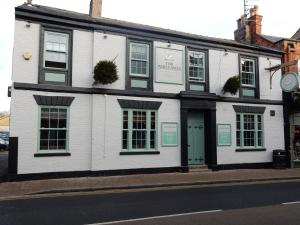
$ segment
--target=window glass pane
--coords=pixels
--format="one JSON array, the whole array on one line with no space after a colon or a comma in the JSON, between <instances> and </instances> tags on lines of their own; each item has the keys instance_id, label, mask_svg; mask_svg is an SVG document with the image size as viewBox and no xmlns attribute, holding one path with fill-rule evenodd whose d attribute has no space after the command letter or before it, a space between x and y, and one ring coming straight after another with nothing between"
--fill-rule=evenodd
<instances>
[{"instance_id":1,"label":"window glass pane","mask_svg":"<svg viewBox=\"0 0 300 225\"><path fill-rule=\"evenodd\" d=\"M204 82L205 80L205 57L204 53L196 52L191 51L190 53L189 51L189 80L191 81L200 82Z\"/></svg>"},{"instance_id":2,"label":"window glass pane","mask_svg":"<svg viewBox=\"0 0 300 225\"><path fill-rule=\"evenodd\" d=\"M130 46L130 74L137 75L146 76L148 75L149 67L148 62L149 64L149 45L145 44L135 43L131 43Z\"/></svg>"},{"instance_id":3,"label":"window glass pane","mask_svg":"<svg viewBox=\"0 0 300 225\"><path fill-rule=\"evenodd\" d=\"M255 62L254 60L246 59L241 59L241 81L243 85L255 86Z\"/></svg>"},{"instance_id":4,"label":"window glass pane","mask_svg":"<svg viewBox=\"0 0 300 225\"><path fill-rule=\"evenodd\" d=\"M123 138L122 147L123 149L127 149L128 147L128 131L123 131Z\"/></svg>"},{"instance_id":5,"label":"window glass pane","mask_svg":"<svg viewBox=\"0 0 300 225\"><path fill-rule=\"evenodd\" d=\"M58 140L58 144L57 149L62 150L66 149L66 140Z\"/></svg>"},{"instance_id":6,"label":"window glass pane","mask_svg":"<svg viewBox=\"0 0 300 225\"><path fill-rule=\"evenodd\" d=\"M150 134L150 147L151 149L155 149L156 145L156 131L151 131Z\"/></svg>"},{"instance_id":7,"label":"window glass pane","mask_svg":"<svg viewBox=\"0 0 300 225\"><path fill-rule=\"evenodd\" d=\"M155 119L155 112L151 112L151 129L156 129L155 124L156 126Z\"/></svg>"},{"instance_id":8,"label":"window glass pane","mask_svg":"<svg viewBox=\"0 0 300 225\"><path fill-rule=\"evenodd\" d=\"M46 140L40 140L40 150L48 150L48 142L50 141Z\"/></svg>"},{"instance_id":9,"label":"window glass pane","mask_svg":"<svg viewBox=\"0 0 300 225\"><path fill-rule=\"evenodd\" d=\"M49 130L41 130L40 133L40 139L48 139L49 137Z\"/></svg>"},{"instance_id":10,"label":"window glass pane","mask_svg":"<svg viewBox=\"0 0 300 225\"><path fill-rule=\"evenodd\" d=\"M42 108L41 111L41 118L40 141L40 150L61 150L66 149L67 133L67 109L61 108ZM49 128L47 129L44 128Z\"/></svg>"},{"instance_id":11,"label":"window glass pane","mask_svg":"<svg viewBox=\"0 0 300 225\"><path fill-rule=\"evenodd\" d=\"M63 84L66 80L65 79L66 75L62 73L53 73L45 72L45 81L56 82L63 82Z\"/></svg>"},{"instance_id":12,"label":"window glass pane","mask_svg":"<svg viewBox=\"0 0 300 225\"><path fill-rule=\"evenodd\" d=\"M123 129L128 129L128 111L124 111L123 114Z\"/></svg>"},{"instance_id":13,"label":"window glass pane","mask_svg":"<svg viewBox=\"0 0 300 225\"><path fill-rule=\"evenodd\" d=\"M55 32L46 31L45 34L45 39L44 66L50 68L54 68L67 69L68 51L68 43L69 35L67 34Z\"/></svg>"},{"instance_id":14,"label":"window glass pane","mask_svg":"<svg viewBox=\"0 0 300 225\"><path fill-rule=\"evenodd\" d=\"M236 140L237 144L236 142L237 146L240 146L240 143L241 133L242 132L238 131L236 133Z\"/></svg>"}]
</instances>

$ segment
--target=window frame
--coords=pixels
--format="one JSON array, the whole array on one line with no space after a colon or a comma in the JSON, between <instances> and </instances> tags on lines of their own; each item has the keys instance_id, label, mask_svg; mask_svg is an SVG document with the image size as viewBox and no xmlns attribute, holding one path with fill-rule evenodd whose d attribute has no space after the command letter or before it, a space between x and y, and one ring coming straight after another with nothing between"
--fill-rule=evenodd
<instances>
[{"instance_id":1,"label":"window frame","mask_svg":"<svg viewBox=\"0 0 300 225\"><path fill-rule=\"evenodd\" d=\"M264 118L262 113L242 113L238 112L240 113L236 113L236 147L242 149L260 149L264 148L265 144L264 131ZM254 130L253 128L254 134L254 142L255 142L254 146L245 146L244 143L244 132L247 131L251 131L249 130L245 130L244 127L244 116L246 115L253 115L254 117ZM261 132L262 132L261 141L261 145L258 145L258 133ZM261 118L261 129L258 129L258 116L262 117ZM240 117L240 122L239 120L240 125L240 129L238 129L238 122L237 118L238 114ZM238 143L237 133L240 132L240 135L239 146Z\"/></svg>"},{"instance_id":2,"label":"window frame","mask_svg":"<svg viewBox=\"0 0 300 225\"><path fill-rule=\"evenodd\" d=\"M194 92L209 92L209 58L208 49L203 49L188 47L186 47L186 90ZM189 71L190 65L189 54L190 52L194 52L203 54L204 56L204 77L204 81L190 81ZM191 90L191 85L196 85L194 84L198 85L200 84L204 85L204 89L203 91L199 90Z\"/></svg>"},{"instance_id":3,"label":"window frame","mask_svg":"<svg viewBox=\"0 0 300 225\"><path fill-rule=\"evenodd\" d=\"M247 55L239 55L239 71L240 83L240 87L239 96L245 98L259 98L259 73L258 62L258 58L257 56ZM250 85L244 84L242 82L242 60L246 60L251 61L254 63L253 73L254 71L254 85ZM243 90L247 90L254 91L254 96L251 96L243 95Z\"/></svg>"},{"instance_id":4,"label":"window frame","mask_svg":"<svg viewBox=\"0 0 300 225\"><path fill-rule=\"evenodd\" d=\"M40 41L39 66L39 70L38 83L41 84L64 85L69 86L73 85L72 84L72 74L73 42L73 30L66 29L54 27L45 26L41 26L40 33ZM57 33L66 34L69 36L68 41L67 64L67 68L65 69L46 67L45 64L45 55L46 49L45 45L46 37L46 32L52 32ZM50 73L65 74L65 82L51 81L46 81L46 73Z\"/></svg>"},{"instance_id":5,"label":"window frame","mask_svg":"<svg viewBox=\"0 0 300 225\"><path fill-rule=\"evenodd\" d=\"M126 89L137 90L141 90L152 91L153 89L153 42L149 40L141 39L139 39L127 38L126 60L126 86L125 84ZM148 72L147 76L145 76L138 74L131 74L131 45L135 43L139 45L147 45L148 51L147 56L148 54ZM131 82L132 80L137 81L146 81L147 85L147 87L146 88L140 87L133 87L131 86Z\"/></svg>"},{"instance_id":6,"label":"window frame","mask_svg":"<svg viewBox=\"0 0 300 225\"><path fill-rule=\"evenodd\" d=\"M43 154L47 155L51 154L62 153L69 153L69 129L70 115L70 111L69 107L65 106L54 106L40 105L38 111L39 114L38 119L39 119L38 124L38 134L37 141L38 139L37 148L37 153L42 155ZM42 108L46 108L49 109L53 108L60 109L65 109L67 110L67 114L66 129L66 147L65 149L41 150L40 147L40 140L41 130L41 118Z\"/></svg>"},{"instance_id":7,"label":"window frame","mask_svg":"<svg viewBox=\"0 0 300 225\"><path fill-rule=\"evenodd\" d=\"M143 152L158 152L158 110L144 109L139 109L123 108L122 111L122 118L121 123L122 121L121 138L121 153L123 152L128 153L133 152L131 153L138 152L136 153ZM146 112L146 148L138 149L136 149L132 148L132 132L134 131L133 126L133 113L134 111L141 112ZM155 148L151 148L151 131L153 131L153 129L151 129L151 113L154 112L155 114ZM127 128L128 129L124 129L123 116L125 111L129 112L128 113L128 121ZM127 148L123 148L123 132L126 130L127 132Z\"/></svg>"}]
</instances>

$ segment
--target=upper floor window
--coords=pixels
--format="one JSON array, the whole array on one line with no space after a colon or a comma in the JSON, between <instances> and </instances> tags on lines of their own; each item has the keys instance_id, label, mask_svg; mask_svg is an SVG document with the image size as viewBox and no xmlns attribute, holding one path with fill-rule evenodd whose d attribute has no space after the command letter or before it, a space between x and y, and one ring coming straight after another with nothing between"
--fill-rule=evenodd
<instances>
[{"instance_id":1,"label":"upper floor window","mask_svg":"<svg viewBox=\"0 0 300 225\"><path fill-rule=\"evenodd\" d=\"M128 88L141 89L150 89L151 87L151 80L150 82L151 76L151 54L150 50L151 48L151 44L147 42L142 42L130 40L129 42L128 49L128 58L129 62L128 63L128 73L129 77L127 85Z\"/></svg>"},{"instance_id":2,"label":"upper floor window","mask_svg":"<svg viewBox=\"0 0 300 225\"><path fill-rule=\"evenodd\" d=\"M42 31L42 46L41 53L42 51L41 57L39 82L42 83L56 84L60 84L71 85L71 57L72 53L71 44L71 40L72 33L69 31L62 31L54 29L48 29L44 28Z\"/></svg>"},{"instance_id":3,"label":"upper floor window","mask_svg":"<svg viewBox=\"0 0 300 225\"><path fill-rule=\"evenodd\" d=\"M194 91L206 91L207 87L206 82L206 55L204 52L194 51L188 51L188 89Z\"/></svg>"},{"instance_id":4,"label":"upper floor window","mask_svg":"<svg viewBox=\"0 0 300 225\"><path fill-rule=\"evenodd\" d=\"M258 89L258 83L257 78L258 80L257 71L257 61L255 58L251 58L241 57L240 60L240 66L241 92L241 96L244 97L257 97Z\"/></svg>"}]
</instances>

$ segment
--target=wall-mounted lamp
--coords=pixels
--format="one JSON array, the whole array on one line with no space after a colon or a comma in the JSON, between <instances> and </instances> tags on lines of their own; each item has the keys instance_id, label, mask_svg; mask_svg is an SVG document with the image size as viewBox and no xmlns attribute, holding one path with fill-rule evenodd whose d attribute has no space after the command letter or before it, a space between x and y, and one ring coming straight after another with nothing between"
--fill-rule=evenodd
<instances>
[{"instance_id":1,"label":"wall-mounted lamp","mask_svg":"<svg viewBox=\"0 0 300 225\"><path fill-rule=\"evenodd\" d=\"M31 27L31 23L28 21L26 24L26 28L30 28Z\"/></svg>"},{"instance_id":2,"label":"wall-mounted lamp","mask_svg":"<svg viewBox=\"0 0 300 225\"><path fill-rule=\"evenodd\" d=\"M229 54L227 49L224 49L224 55L227 56Z\"/></svg>"},{"instance_id":3,"label":"wall-mounted lamp","mask_svg":"<svg viewBox=\"0 0 300 225\"><path fill-rule=\"evenodd\" d=\"M171 48L169 47L171 47L171 42L169 40L168 43L167 47Z\"/></svg>"},{"instance_id":4,"label":"wall-mounted lamp","mask_svg":"<svg viewBox=\"0 0 300 225\"><path fill-rule=\"evenodd\" d=\"M108 36L107 36L106 32L103 32L103 39L107 39Z\"/></svg>"}]
</instances>

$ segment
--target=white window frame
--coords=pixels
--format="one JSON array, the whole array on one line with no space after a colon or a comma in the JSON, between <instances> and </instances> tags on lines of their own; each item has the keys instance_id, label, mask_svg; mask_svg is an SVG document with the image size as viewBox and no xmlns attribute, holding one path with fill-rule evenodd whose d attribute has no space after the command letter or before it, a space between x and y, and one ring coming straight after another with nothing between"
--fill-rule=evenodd
<instances>
[{"instance_id":1,"label":"white window frame","mask_svg":"<svg viewBox=\"0 0 300 225\"><path fill-rule=\"evenodd\" d=\"M54 153L52 154L59 153L64 153L69 152L69 124L70 112L69 107L61 106L50 106L42 105L44 106L39 106L39 111L38 132L38 136L37 141L38 139L38 145L37 143L38 148L37 152L43 154L41 153L49 154ZM42 110L43 108L47 108L52 109L50 108L62 109L66 109L67 111L67 115L66 128L61 130L66 130L66 148L64 149L59 149L45 150L41 150L40 148L40 144L41 138L40 140L41 130L41 116ZM58 130L60 129L52 129L54 130ZM50 130L51 130L51 128L47 129Z\"/></svg>"},{"instance_id":2,"label":"white window frame","mask_svg":"<svg viewBox=\"0 0 300 225\"><path fill-rule=\"evenodd\" d=\"M198 51L194 51L190 50L189 52L188 50L188 78L189 82L201 83L205 83L206 81L206 67L205 69L206 65L205 66L206 62L206 56L204 52ZM190 74L189 70L190 72L190 67L195 67L204 69L203 70L204 76L203 75L203 80L191 80ZM197 54L202 55L203 59L203 66L198 66L194 64L192 65L190 62L190 54Z\"/></svg>"},{"instance_id":3,"label":"white window frame","mask_svg":"<svg viewBox=\"0 0 300 225\"><path fill-rule=\"evenodd\" d=\"M241 79L241 83L242 87L247 87L256 88L256 61L257 60L244 57L241 57L240 59L240 63ZM245 61L249 61L253 63L253 72L243 71L243 66L242 62ZM243 84L243 73L250 74L252 74L253 78L253 84Z\"/></svg>"},{"instance_id":4,"label":"white window frame","mask_svg":"<svg viewBox=\"0 0 300 225\"><path fill-rule=\"evenodd\" d=\"M149 74L150 68L149 70L150 62L150 48L149 44L145 43L141 43L132 41L130 41L129 52L129 75L132 76L138 77L149 78ZM133 45L137 46L144 47L146 46L147 50L147 60L139 59L133 59L132 56L132 47ZM140 61L145 62L146 62L146 74L139 74L133 73L131 72L131 68L132 60Z\"/></svg>"}]
</instances>

